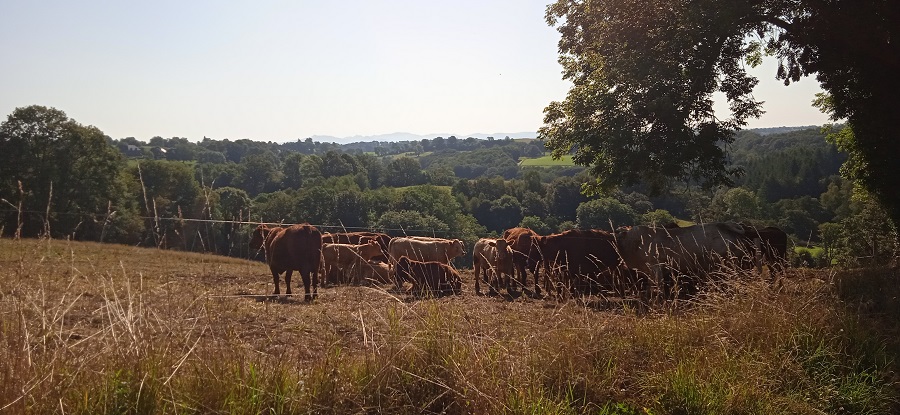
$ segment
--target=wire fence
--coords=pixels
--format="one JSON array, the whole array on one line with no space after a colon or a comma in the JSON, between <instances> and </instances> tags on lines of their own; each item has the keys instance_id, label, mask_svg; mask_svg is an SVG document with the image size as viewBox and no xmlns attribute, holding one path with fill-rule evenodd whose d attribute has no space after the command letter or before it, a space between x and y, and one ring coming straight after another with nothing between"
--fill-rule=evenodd
<instances>
[{"instance_id":1,"label":"wire fence","mask_svg":"<svg viewBox=\"0 0 900 415\"><path fill-rule=\"evenodd\" d=\"M0 209L0 237L46 237L99 242L121 243L129 245L210 253L242 258L257 258L257 251L249 248L249 241L253 229L259 225L274 226L292 226L300 223L281 221L251 220L244 218L227 219L137 215L117 216L115 212L99 213L58 212L10 209ZM365 231L383 233L393 236L427 236L449 238L454 236L453 232L444 230L396 227L348 226L341 224L308 223L325 233Z\"/></svg>"}]
</instances>

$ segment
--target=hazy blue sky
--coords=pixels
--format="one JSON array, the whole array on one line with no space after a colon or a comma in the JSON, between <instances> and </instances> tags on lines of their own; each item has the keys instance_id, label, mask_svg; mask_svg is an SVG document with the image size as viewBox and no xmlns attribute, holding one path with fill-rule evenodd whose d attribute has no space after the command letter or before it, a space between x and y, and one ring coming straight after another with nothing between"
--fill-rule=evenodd
<instances>
[{"instance_id":1,"label":"hazy blue sky","mask_svg":"<svg viewBox=\"0 0 900 415\"><path fill-rule=\"evenodd\" d=\"M400 132L457 134L534 131L542 124L542 110L550 101L563 99L569 84L561 80L556 45L559 34L542 20L548 0L366 1L128 1L0 1L0 115L4 121L14 108L35 104L56 107L83 124L95 125L113 138L132 136L145 141L156 135L199 140L203 137L287 141L314 135L350 136ZM767 114L750 127L818 125L828 120L809 104L819 87L813 78L787 88L775 80L771 59L757 73L762 81L755 97L766 101Z\"/></svg>"}]
</instances>

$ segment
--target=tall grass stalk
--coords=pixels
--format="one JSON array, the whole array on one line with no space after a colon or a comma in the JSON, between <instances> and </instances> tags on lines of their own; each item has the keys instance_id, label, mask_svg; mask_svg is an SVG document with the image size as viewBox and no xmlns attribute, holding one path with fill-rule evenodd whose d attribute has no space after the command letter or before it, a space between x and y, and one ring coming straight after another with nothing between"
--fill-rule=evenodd
<instances>
[{"instance_id":1,"label":"tall grass stalk","mask_svg":"<svg viewBox=\"0 0 900 415\"><path fill-rule=\"evenodd\" d=\"M894 413L898 410L896 316L896 283L891 287L892 270L873 278L864 273L828 274L795 270L778 286L751 278L724 279L718 289L705 291L686 305L638 314L615 309L597 311L574 301L520 299L515 301L472 296L470 274L464 296L429 300L400 298L358 286L327 289L315 304L292 300L262 301L235 293L268 292L269 274L264 264L219 257L97 244L0 240L0 373L0 413L259 414L344 413L668 414L767 413ZM865 288L876 280L881 293Z\"/></svg>"}]
</instances>

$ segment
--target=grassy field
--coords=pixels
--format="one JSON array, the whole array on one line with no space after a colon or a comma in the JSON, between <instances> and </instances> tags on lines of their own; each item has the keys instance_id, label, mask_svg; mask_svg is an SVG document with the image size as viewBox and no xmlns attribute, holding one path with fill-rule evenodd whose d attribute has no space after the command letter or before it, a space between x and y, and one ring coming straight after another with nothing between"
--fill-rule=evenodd
<instances>
[{"instance_id":1,"label":"grassy field","mask_svg":"<svg viewBox=\"0 0 900 415\"><path fill-rule=\"evenodd\" d=\"M377 287L320 288L318 300L307 304L296 298L269 299L273 286L267 267L261 263L207 255L68 241L0 239L0 413L130 414L473 413L544 414L822 414L897 414L900 310L896 272L888 270L841 272L793 270L773 285L756 278L741 278L692 302L642 313L613 302L475 296L471 274L464 274L464 295L421 301Z\"/></svg>"},{"instance_id":2,"label":"grassy field","mask_svg":"<svg viewBox=\"0 0 900 415\"><path fill-rule=\"evenodd\" d=\"M558 160L554 160L551 156L547 155L539 158L527 158L520 161L520 166L575 166L572 160L572 156L568 155L564 156Z\"/></svg>"}]
</instances>

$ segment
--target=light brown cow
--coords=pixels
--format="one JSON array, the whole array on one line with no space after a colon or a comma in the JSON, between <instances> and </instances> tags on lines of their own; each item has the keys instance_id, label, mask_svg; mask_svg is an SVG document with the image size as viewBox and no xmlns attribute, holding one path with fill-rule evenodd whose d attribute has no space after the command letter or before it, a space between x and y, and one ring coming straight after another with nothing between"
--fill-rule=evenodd
<instances>
[{"instance_id":1,"label":"light brown cow","mask_svg":"<svg viewBox=\"0 0 900 415\"><path fill-rule=\"evenodd\" d=\"M323 234L323 243L333 243L358 244L367 243L369 239L373 239L377 241L381 247L382 251L381 255L375 257L374 259L382 261L387 261L389 243L392 238L388 235L383 233L369 232L349 232L327 233Z\"/></svg>"},{"instance_id":2,"label":"light brown cow","mask_svg":"<svg viewBox=\"0 0 900 415\"><path fill-rule=\"evenodd\" d=\"M378 284L387 284L391 282L390 275L390 268L387 263L378 261L369 261L361 266L362 270L361 276L362 280L369 284L373 283Z\"/></svg>"},{"instance_id":3,"label":"light brown cow","mask_svg":"<svg viewBox=\"0 0 900 415\"><path fill-rule=\"evenodd\" d=\"M317 296L318 276L322 255L321 233L314 226L307 224L302 224L283 228L279 227L271 228L262 225L258 226L251 237L250 246L255 249L264 248L266 256L266 260L270 268L275 286L274 295L280 295L279 275L285 272L286 293L291 296L291 278L293 271L300 271L303 281L306 301L311 301Z\"/></svg>"},{"instance_id":4,"label":"light brown cow","mask_svg":"<svg viewBox=\"0 0 900 415\"><path fill-rule=\"evenodd\" d=\"M466 251L463 242L458 239L449 240L447 239L416 237L396 237L391 240L389 247L389 252L392 260L396 262L400 257L404 256L421 261L435 261L447 264L454 258L465 255Z\"/></svg>"},{"instance_id":5,"label":"light brown cow","mask_svg":"<svg viewBox=\"0 0 900 415\"><path fill-rule=\"evenodd\" d=\"M363 267L371 258L381 255L381 248L377 241L373 239L364 239L368 242L361 244L351 244L325 243L322 248L324 264L323 262L324 274L329 278L334 276L337 283L344 283L348 282L347 273L353 274L352 283L359 286L361 272Z\"/></svg>"},{"instance_id":6,"label":"light brown cow","mask_svg":"<svg viewBox=\"0 0 900 415\"><path fill-rule=\"evenodd\" d=\"M465 255L465 248L463 242L457 239L451 240L432 238L427 239L423 238L419 239L411 237L396 237L391 240L389 247L389 252L392 264L395 264L400 258L405 256L411 259L424 262L436 261L445 264L449 264L453 258ZM400 288L400 284L398 280L398 288Z\"/></svg>"},{"instance_id":7,"label":"light brown cow","mask_svg":"<svg viewBox=\"0 0 900 415\"><path fill-rule=\"evenodd\" d=\"M495 287L498 282L502 282L508 293L510 288L510 278L514 271L512 257L512 250L508 245L505 239L492 239L482 238L477 241L473 248L473 265L475 276L475 288L476 294L480 294L480 282L483 276L488 284L490 293L496 293Z\"/></svg>"}]
</instances>

